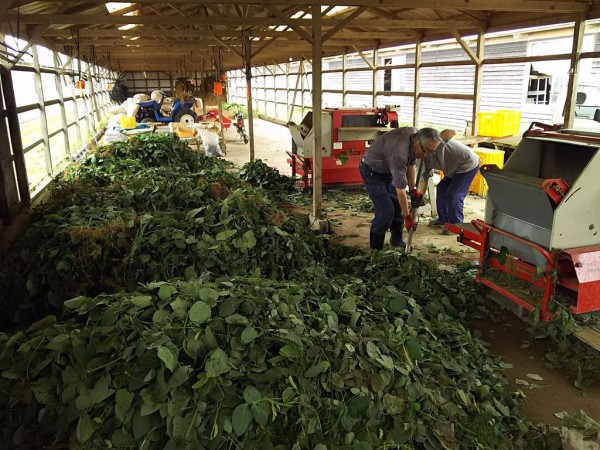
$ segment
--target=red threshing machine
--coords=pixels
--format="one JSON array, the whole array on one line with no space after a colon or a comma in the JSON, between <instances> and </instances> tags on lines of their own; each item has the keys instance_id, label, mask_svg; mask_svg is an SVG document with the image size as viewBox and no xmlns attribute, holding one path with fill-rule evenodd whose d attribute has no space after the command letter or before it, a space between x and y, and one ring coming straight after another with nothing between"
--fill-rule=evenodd
<instances>
[{"instance_id":1,"label":"red threshing machine","mask_svg":"<svg viewBox=\"0 0 600 450\"><path fill-rule=\"evenodd\" d=\"M554 316L548 305L554 297L567 301L572 313L577 314L600 310L600 181L600 135L570 130L561 130L541 124L532 124L502 170L494 165L482 165L481 172L489 187L486 203L485 220L475 220L471 223L446 225L447 229L458 234L458 241L479 251L479 264L477 280L531 312L539 307L542 320L546 321Z\"/></svg>"},{"instance_id":2,"label":"red threshing machine","mask_svg":"<svg viewBox=\"0 0 600 450\"><path fill-rule=\"evenodd\" d=\"M364 154L372 142L382 134L398 126L398 113L387 108L327 108L322 110L322 185L347 185L362 184L362 179L359 172L359 164ZM314 149L314 134L312 128L312 112L308 112L299 126L293 123L288 124L292 138L292 153L288 152L293 177L297 174L302 176L305 189L312 185L312 173Z\"/></svg>"}]
</instances>

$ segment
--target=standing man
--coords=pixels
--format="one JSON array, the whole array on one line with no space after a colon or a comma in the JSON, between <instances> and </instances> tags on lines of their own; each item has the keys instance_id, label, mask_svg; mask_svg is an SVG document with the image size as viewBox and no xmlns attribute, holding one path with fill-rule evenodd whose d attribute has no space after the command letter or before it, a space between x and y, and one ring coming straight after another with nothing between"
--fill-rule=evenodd
<instances>
[{"instance_id":1,"label":"standing man","mask_svg":"<svg viewBox=\"0 0 600 450\"><path fill-rule=\"evenodd\" d=\"M444 143L433 153L426 157L426 168L442 170L445 176L438 184L436 190L436 201L439 218L429 224L433 226L442 226L446 223L454 224L463 222L464 218L463 210L464 206L464 200L469 190L471 184L478 172L481 161L480 157L469 147L451 138L456 134L453 130L444 130L441 134ZM454 234L444 229L441 234Z\"/></svg>"},{"instance_id":2,"label":"standing man","mask_svg":"<svg viewBox=\"0 0 600 450\"><path fill-rule=\"evenodd\" d=\"M422 158L427 154L435 151L442 140L437 130L430 128L424 128L420 130L410 127L405 127L392 130L384 134L374 141L363 157L359 167L361 175L368 193L374 205L375 215L371 224L370 235L370 249L383 249L387 229L391 232L390 245L397 247L402 247L406 245L402 237L404 225L409 230L416 230L416 224L410 215L406 190L408 185L411 198L419 203L423 196L416 188L415 160Z\"/></svg>"}]
</instances>

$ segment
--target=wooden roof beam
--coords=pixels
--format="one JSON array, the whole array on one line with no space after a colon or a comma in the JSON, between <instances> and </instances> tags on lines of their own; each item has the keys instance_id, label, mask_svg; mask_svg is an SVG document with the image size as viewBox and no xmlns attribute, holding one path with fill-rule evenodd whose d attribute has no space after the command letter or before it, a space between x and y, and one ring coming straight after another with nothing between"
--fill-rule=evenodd
<instances>
[{"instance_id":1,"label":"wooden roof beam","mask_svg":"<svg viewBox=\"0 0 600 450\"><path fill-rule=\"evenodd\" d=\"M13 0L3 0L5 1L1 4L0 5L0 14L2 14L6 12L10 9L12 4L16 2Z\"/></svg>"},{"instance_id":2,"label":"wooden roof beam","mask_svg":"<svg viewBox=\"0 0 600 450\"><path fill-rule=\"evenodd\" d=\"M322 42L324 42L331 38L335 34L343 28L366 10L368 8L365 6L361 6L355 10L348 16L341 20L339 24L335 26L324 34L322 37Z\"/></svg>"},{"instance_id":3,"label":"wooden roof beam","mask_svg":"<svg viewBox=\"0 0 600 450\"><path fill-rule=\"evenodd\" d=\"M473 62L474 62L478 65L481 63L479 59L476 54L472 51L468 45L462 38L462 37L457 30L450 30L451 33L459 44L467 54Z\"/></svg>"},{"instance_id":4,"label":"wooden roof beam","mask_svg":"<svg viewBox=\"0 0 600 450\"><path fill-rule=\"evenodd\" d=\"M234 47L230 45L224 41L216 37L214 37L212 38L223 46L230 50L238 55L238 56L243 57L242 52ZM190 45L197 45L197 43L190 43Z\"/></svg>"},{"instance_id":5,"label":"wooden roof beam","mask_svg":"<svg viewBox=\"0 0 600 450\"><path fill-rule=\"evenodd\" d=\"M314 42L312 36L299 26L295 23L294 23L292 19L283 15L281 11L277 8L268 4L268 10L272 12L275 16L281 20L290 28L299 34L305 40L312 45Z\"/></svg>"},{"instance_id":6,"label":"wooden roof beam","mask_svg":"<svg viewBox=\"0 0 600 450\"><path fill-rule=\"evenodd\" d=\"M372 62L359 50L358 49L355 45L352 45L352 47L367 64L371 69L371 70L375 70L375 68Z\"/></svg>"},{"instance_id":7,"label":"wooden roof beam","mask_svg":"<svg viewBox=\"0 0 600 450\"><path fill-rule=\"evenodd\" d=\"M36 24L109 25L124 25L128 24L149 25L160 25L164 23L165 17L149 16L116 16L106 15L102 16L78 14L23 14L19 16L20 23L27 25ZM278 17L267 17L261 18L257 17L235 18L211 17L173 17L170 21L170 25L237 26L282 26L286 25L292 27L297 31L303 27L310 27L311 19L293 19L286 17L276 8L272 8L274 13ZM399 28L430 28L435 29L452 27L454 29L467 29L480 28L486 24L477 20L455 20L450 22L441 20L423 20L395 19L391 18L385 24L379 19L369 19L355 20L352 26L370 28L394 27ZM323 26L335 27L341 22L337 19L323 19ZM10 13L0 15L0 21L17 20L17 14ZM308 36L307 32L301 31Z\"/></svg>"},{"instance_id":8,"label":"wooden roof beam","mask_svg":"<svg viewBox=\"0 0 600 450\"><path fill-rule=\"evenodd\" d=\"M135 37L152 37L158 39L155 31L140 29L126 30L122 31L113 29L109 30L105 29L91 30L93 29L80 29L80 38L112 38ZM360 39L368 39L407 38L416 37L417 33L402 31L393 33L393 35L389 32L368 32L348 30L344 29L333 36L329 39L351 39L356 37ZM169 30L169 38L178 38L185 37L190 38L218 36L220 38L235 38L240 36L240 30L206 30L195 29L191 30L179 31ZM301 38L295 33L291 31L279 31L273 30L263 31L252 30L252 37L264 38L273 37L289 41L296 41ZM63 30L49 29L44 34L45 37L53 37L58 38L71 39L71 34L70 30Z\"/></svg>"},{"instance_id":9,"label":"wooden roof beam","mask_svg":"<svg viewBox=\"0 0 600 450\"><path fill-rule=\"evenodd\" d=\"M293 0L295 5L346 6L388 7L430 9L446 9L480 11L507 11L524 12L571 13L577 12L584 13L589 10L590 4L585 0L574 1L562 0L499 0L495 1L487 0L421 0L417 3L413 0ZM224 5L280 5L289 4L289 0L221 0L217 3ZM194 5L205 4L210 5L214 4L214 0L168 0L173 4L187 4ZM160 1L154 0L135 0L135 2L144 5L154 5ZM85 4L104 4L107 0L85 0Z\"/></svg>"}]
</instances>

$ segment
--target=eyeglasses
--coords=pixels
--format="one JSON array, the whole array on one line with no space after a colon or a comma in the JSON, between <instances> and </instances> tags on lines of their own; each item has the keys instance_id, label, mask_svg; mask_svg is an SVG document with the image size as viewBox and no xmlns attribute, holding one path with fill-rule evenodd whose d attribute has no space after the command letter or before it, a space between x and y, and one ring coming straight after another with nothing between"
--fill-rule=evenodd
<instances>
[{"instance_id":1,"label":"eyeglasses","mask_svg":"<svg viewBox=\"0 0 600 450\"><path fill-rule=\"evenodd\" d=\"M417 141L418 144L426 155L427 155L434 153L437 149L437 145L438 147L439 143L436 143L435 147L433 148L428 147L423 145L418 138Z\"/></svg>"}]
</instances>

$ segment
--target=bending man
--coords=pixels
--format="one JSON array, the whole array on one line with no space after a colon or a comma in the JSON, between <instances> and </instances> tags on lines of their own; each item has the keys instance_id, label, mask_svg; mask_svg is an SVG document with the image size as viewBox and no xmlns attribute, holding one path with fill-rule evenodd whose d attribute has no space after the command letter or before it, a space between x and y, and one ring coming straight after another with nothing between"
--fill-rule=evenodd
<instances>
[{"instance_id":1,"label":"bending man","mask_svg":"<svg viewBox=\"0 0 600 450\"><path fill-rule=\"evenodd\" d=\"M436 201L439 218L429 224L442 226L446 223L454 224L464 222L464 200L469 190L471 184L478 172L481 161L480 157L469 147L451 138L454 134L453 130L445 130L441 133L444 143L437 150L426 158L426 168L442 170L445 176L438 184L436 190ZM442 234L454 234L443 229Z\"/></svg>"},{"instance_id":2,"label":"bending man","mask_svg":"<svg viewBox=\"0 0 600 450\"><path fill-rule=\"evenodd\" d=\"M368 193L374 205L375 215L371 224L370 235L370 248L381 250L384 246L386 231L390 230L391 234L390 245L398 247L402 247L406 245L402 237L403 228L416 230L416 225L410 214L406 190L407 185L412 198L416 196L420 202L422 196L416 189L415 161L436 150L442 140L437 130L430 128L424 128L420 130L410 127L405 127L392 130L384 134L374 141L365 154L360 164L360 172Z\"/></svg>"}]
</instances>

